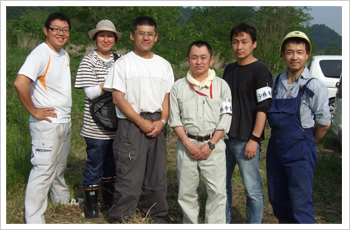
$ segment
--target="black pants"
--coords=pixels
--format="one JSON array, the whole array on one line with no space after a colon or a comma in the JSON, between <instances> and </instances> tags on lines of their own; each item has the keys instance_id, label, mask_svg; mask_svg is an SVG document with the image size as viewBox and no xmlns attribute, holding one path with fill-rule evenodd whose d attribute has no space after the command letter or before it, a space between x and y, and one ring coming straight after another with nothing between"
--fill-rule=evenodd
<instances>
[{"instance_id":1,"label":"black pants","mask_svg":"<svg viewBox=\"0 0 350 230\"><path fill-rule=\"evenodd\" d=\"M132 216L135 213L141 193L141 189L145 193L144 198L141 204L141 209L143 213L148 213L152 216L165 216L168 211L168 205L166 200L167 188L167 164L166 131L165 127L159 135L155 138L148 137L141 131L139 127L127 119L120 119L118 125L118 129L113 146L114 157L116 164L116 179L113 205L108 211L109 216L119 221ZM140 115L145 119L155 121L160 119L160 113L144 113Z\"/></svg>"}]
</instances>

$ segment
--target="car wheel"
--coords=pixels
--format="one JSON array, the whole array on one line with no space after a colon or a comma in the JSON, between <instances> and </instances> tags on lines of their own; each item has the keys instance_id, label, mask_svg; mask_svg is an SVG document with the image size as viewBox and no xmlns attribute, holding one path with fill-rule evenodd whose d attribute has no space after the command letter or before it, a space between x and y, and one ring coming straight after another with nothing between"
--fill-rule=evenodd
<instances>
[{"instance_id":1,"label":"car wheel","mask_svg":"<svg viewBox=\"0 0 350 230\"><path fill-rule=\"evenodd\" d=\"M335 108L335 100L336 99L332 98L328 100L330 101L329 102L330 111L332 114Z\"/></svg>"}]
</instances>

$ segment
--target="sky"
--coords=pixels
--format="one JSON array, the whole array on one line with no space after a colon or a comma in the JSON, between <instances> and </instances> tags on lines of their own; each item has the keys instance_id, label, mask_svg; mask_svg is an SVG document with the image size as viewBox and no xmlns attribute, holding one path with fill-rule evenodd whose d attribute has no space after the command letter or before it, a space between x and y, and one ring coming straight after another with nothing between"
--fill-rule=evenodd
<instances>
[{"instance_id":1,"label":"sky","mask_svg":"<svg viewBox=\"0 0 350 230\"><path fill-rule=\"evenodd\" d=\"M336 32L340 35L342 35L342 7L340 6L313 6L311 10L307 12L314 18L311 22L311 25L316 24L324 24L335 31Z\"/></svg>"}]
</instances>

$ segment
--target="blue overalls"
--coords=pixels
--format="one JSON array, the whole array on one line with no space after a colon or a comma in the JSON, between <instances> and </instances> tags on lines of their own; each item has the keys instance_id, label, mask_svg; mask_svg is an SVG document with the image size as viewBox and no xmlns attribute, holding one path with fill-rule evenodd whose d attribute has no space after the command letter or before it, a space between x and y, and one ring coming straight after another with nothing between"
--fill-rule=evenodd
<instances>
[{"instance_id":1,"label":"blue overalls","mask_svg":"<svg viewBox=\"0 0 350 230\"><path fill-rule=\"evenodd\" d=\"M268 112L268 119L271 129L271 137L268 145L266 162L268 191L269 199L275 215L281 223L315 223L312 197L314 169L317 159L317 151L314 141L313 128L307 129L302 128L300 117L300 112L301 98L305 92L309 98L315 94L306 87L310 80L302 87L300 87L297 97L289 99L276 99L279 77L278 75L273 89L271 106Z\"/></svg>"}]
</instances>

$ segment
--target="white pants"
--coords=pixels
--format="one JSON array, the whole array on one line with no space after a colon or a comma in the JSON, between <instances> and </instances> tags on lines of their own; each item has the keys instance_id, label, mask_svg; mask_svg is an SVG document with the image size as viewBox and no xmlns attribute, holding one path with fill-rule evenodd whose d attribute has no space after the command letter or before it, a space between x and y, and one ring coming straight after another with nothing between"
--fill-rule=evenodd
<instances>
[{"instance_id":1,"label":"white pants","mask_svg":"<svg viewBox=\"0 0 350 230\"><path fill-rule=\"evenodd\" d=\"M199 213L200 209L199 202L199 198L197 190L200 179L200 172L203 175L207 193L208 195L206 203L205 218L205 224L226 224L226 219L225 211L226 205L226 169L225 144L223 140L219 141L208 159L203 161L197 161L192 159L188 153L182 142L178 139L176 150L176 159L177 177L179 189L178 201L183 211L183 224L198 224ZM191 140L200 146L207 143L205 142L197 142L191 139Z\"/></svg>"},{"instance_id":2,"label":"white pants","mask_svg":"<svg viewBox=\"0 0 350 230\"><path fill-rule=\"evenodd\" d=\"M64 180L64 172L66 169L68 156L70 151L71 139L71 122L67 123L30 122L29 125L30 132L32 139L32 155L31 162L33 166L28 179L25 196L25 219L27 224L45 224L44 213L47 206L47 195L50 190L51 202L64 204L68 203L70 196L70 192Z\"/></svg>"}]
</instances>

